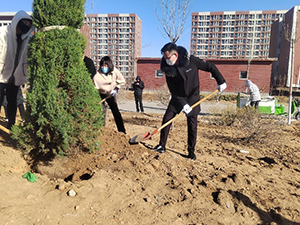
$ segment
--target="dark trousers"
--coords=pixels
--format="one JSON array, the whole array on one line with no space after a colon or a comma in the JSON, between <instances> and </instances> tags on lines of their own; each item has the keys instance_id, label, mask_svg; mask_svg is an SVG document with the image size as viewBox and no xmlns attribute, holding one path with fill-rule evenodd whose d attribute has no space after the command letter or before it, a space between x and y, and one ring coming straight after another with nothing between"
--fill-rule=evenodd
<instances>
[{"instance_id":1,"label":"dark trousers","mask_svg":"<svg viewBox=\"0 0 300 225\"><path fill-rule=\"evenodd\" d=\"M25 110L24 104L23 103L17 106L19 110L20 115L22 120L24 120L24 116ZM7 107L4 107L5 112L5 116L8 121L8 112Z\"/></svg>"},{"instance_id":2,"label":"dark trousers","mask_svg":"<svg viewBox=\"0 0 300 225\"><path fill-rule=\"evenodd\" d=\"M187 116L188 136L188 153L190 154L194 154L195 147L197 138L197 115L190 115L192 116ZM159 144L164 147L166 146L168 135L170 130L171 124L170 124L161 130L160 136L160 140ZM163 120L162 124L164 124L176 116L176 113L171 110L167 109L163 118Z\"/></svg>"},{"instance_id":3,"label":"dark trousers","mask_svg":"<svg viewBox=\"0 0 300 225\"><path fill-rule=\"evenodd\" d=\"M250 104L251 107L255 106L253 107L256 109L258 109L259 103L261 101L251 101Z\"/></svg>"},{"instance_id":4,"label":"dark trousers","mask_svg":"<svg viewBox=\"0 0 300 225\"><path fill-rule=\"evenodd\" d=\"M17 110L17 98L18 92L20 87L12 84L7 84L1 83L1 89L4 89L6 95L7 101L7 110L8 126L9 130L15 123Z\"/></svg>"},{"instance_id":5,"label":"dark trousers","mask_svg":"<svg viewBox=\"0 0 300 225\"><path fill-rule=\"evenodd\" d=\"M20 115L22 119L23 120L24 120L24 116L25 110L23 102L22 104L20 104L17 106L19 110Z\"/></svg>"},{"instance_id":6,"label":"dark trousers","mask_svg":"<svg viewBox=\"0 0 300 225\"><path fill-rule=\"evenodd\" d=\"M126 132L123 121L122 117L120 113L116 102L115 97L111 97L107 99L106 100L106 101L110 108L113 114L114 119L118 130L120 132L122 132L126 134ZM103 111L105 115L104 115L106 118L106 108L103 103ZM102 99L103 99L108 96L101 94L100 95Z\"/></svg>"},{"instance_id":7,"label":"dark trousers","mask_svg":"<svg viewBox=\"0 0 300 225\"><path fill-rule=\"evenodd\" d=\"M142 100L142 94L138 95L139 94L134 94L135 98L136 107L136 111L139 112L139 106L142 113L143 112L144 112Z\"/></svg>"}]
</instances>

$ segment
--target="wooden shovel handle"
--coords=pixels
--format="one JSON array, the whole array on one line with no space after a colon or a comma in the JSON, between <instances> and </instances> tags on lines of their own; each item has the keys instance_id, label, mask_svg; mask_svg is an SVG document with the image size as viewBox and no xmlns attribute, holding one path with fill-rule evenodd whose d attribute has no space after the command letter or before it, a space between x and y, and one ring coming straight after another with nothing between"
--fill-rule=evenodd
<instances>
[{"instance_id":1,"label":"wooden shovel handle","mask_svg":"<svg viewBox=\"0 0 300 225\"><path fill-rule=\"evenodd\" d=\"M164 128L177 119L185 113L183 111L177 115L173 118L164 124L156 130L150 134L152 135L158 132ZM215 90L214 92L208 95L202 99L192 105L191 108L194 108L195 107L204 101L212 96L218 92L218 90Z\"/></svg>"},{"instance_id":2,"label":"wooden shovel handle","mask_svg":"<svg viewBox=\"0 0 300 225\"><path fill-rule=\"evenodd\" d=\"M105 97L105 98L101 100L101 104L102 103L110 97L111 96L109 96Z\"/></svg>"},{"instance_id":3,"label":"wooden shovel handle","mask_svg":"<svg viewBox=\"0 0 300 225\"><path fill-rule=\"evenodd\" d=\"M10 134L10 130L0 124L0 129L5 132L5 133Z\"/></svg>"}]
</instances>

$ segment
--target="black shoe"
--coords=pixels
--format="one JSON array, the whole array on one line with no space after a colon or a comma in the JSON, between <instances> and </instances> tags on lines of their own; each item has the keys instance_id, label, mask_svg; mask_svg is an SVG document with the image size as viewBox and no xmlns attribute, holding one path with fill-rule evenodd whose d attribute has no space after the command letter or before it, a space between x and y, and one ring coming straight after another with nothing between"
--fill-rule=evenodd
<instances>
[{"instance_id":1,"label":"black shoe","mask_svg":"<svg viewBox=\"0 0 300 225\"><path fill-rule=\"evenodd\" d=\"M192 160L196 160L196 155L193 153L190 154L190 152L187 157L188 158Z\"/></svg>"},{"instance_id":2,"label":"black shoe","mask_svg":"<svg viewBox=\"0 0 300 225\"><path fill-rule=\"evenodd\" d=\"M153 150L160 153L165 153L166 151L165 147L160 146L162 145L157 145L156 147L151 150Z\"/></svg>"}]
</instances>

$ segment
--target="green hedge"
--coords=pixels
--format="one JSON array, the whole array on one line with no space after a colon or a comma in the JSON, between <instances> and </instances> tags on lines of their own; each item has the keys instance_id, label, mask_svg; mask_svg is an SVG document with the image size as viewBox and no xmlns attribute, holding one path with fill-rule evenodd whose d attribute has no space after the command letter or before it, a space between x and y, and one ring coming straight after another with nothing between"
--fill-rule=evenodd
<instances>
[{"instance_id":1,"label":"green hedge","mask_svg":"<svg viewBox=\"0 0 300 225\"><path fill-rule=\"evenodd\" d=\"M84 6L85 0L34 0L32 5L33 7L33 17L34 25L39 29L43 27L50 26L66 26L73 27L78 29L82 26L84 18L84 13L85 9Z\"/></svg>"},{"instance_id":2,"label":"green hedge","mask_svg":"<svg viewBox=\"0 0 300 225\"><path fill-rule=\"evenodd\" d=\"M100 134L100 130L103 123L103 117L100 96L94 87L83 61L83 54L85 47L85 40L75 27L67 27L61 30L59 29L54 29L44 32L37 32L35 36L30 43L29 48L29 88L26 94L27 99L26 104L25 123L22 125L14 126L12 131L14 140L15 138L21 147L26 148L28 152L33 150L41 154L67 155L73 149L77 147L82 147L82 149L87 149L91 152L97 148L97 138ZM67 0L45 1L38 0L34 2L35 9L46 9L49 14L50 9L55 10L59 7L60 11L64 11L64 7L72 5ZM39 15L40 17L33 19L37 22L43 13L34 11L34 15ZM43 5L37 6L42 2L46 4L47 1L50 5ZM78 21L74 21L67 24L78 24ZM66 16L61 19L64 21L70 17ZM82 6L78 5L75 10L75 11ZM72 2L83 3L83 1L76 1ZM67 9L66 12L71 12L71 9ZM56 7L50 7L53 3ZM59 11L58 16L62 15Z\"/></svg>"}]
</instances>

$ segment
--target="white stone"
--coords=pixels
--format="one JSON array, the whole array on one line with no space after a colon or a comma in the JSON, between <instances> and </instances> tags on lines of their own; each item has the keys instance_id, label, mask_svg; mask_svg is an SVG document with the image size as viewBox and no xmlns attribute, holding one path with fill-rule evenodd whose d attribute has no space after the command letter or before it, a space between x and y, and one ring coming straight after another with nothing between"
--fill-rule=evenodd
<instances>
[{"instance_id":1,"label":"white stone","mask_svg":"<svg viewBox=\"0 0 300 225\"><path fill-rule=\"evenodd\" d=\"M68 196L74 197L76 194L76 192L72 189L70 190L69 190L67 194L68 194Z\"/></svg>"}]
</instances>

